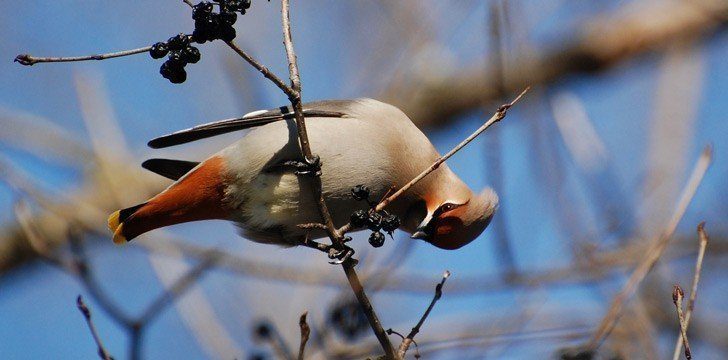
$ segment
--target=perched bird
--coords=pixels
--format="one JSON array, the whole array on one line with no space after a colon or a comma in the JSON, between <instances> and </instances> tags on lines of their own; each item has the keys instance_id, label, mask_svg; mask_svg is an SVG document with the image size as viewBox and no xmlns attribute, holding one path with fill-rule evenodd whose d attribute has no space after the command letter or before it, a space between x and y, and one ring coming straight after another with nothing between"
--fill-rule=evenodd
<instances>
[{"instance_id":1,"label":"perched bird","mask_svg":"<svg viewBox=\"0 0 728 360\"><path fill-rule=\"evenodd\" d=\"M150 141L149 146L159 148L176 145L242 129L254 128L238 141L200 163L176 160L152 159L142 163L145 168L176 181L165 190L144 203L117 211L109 217L109 226L115 243L124 243L150 230L185 222L209 219L223 219L233 221L240 227L242 236L256 242L293 246L301 244L308 230L299 229L298 224L321 222L310 184L312 177L300 174L308 169L302 161L295 123L290 106L273 110L252 112L241 118L219 121L176 132ZM343 226L355 210L367 209L367 204L353 200L350 189L356 184L365 184L370 190L372 199L381 199L391 187L400 188L429 166L440 156L429 140L402 111L391 105L370 99L333 100L310 103L303 106L310 144L320 159L322 189L335 225ZM481 234L491 221L498 204L498 196L489 188L476 195L446 165L442 165L387 206L388 212L398 215L402 222L401 229L440 248L457 249L469 243ZM326 236L322 230L314 230L308 234L313 238Z\"/></svg>"}]
</instances>

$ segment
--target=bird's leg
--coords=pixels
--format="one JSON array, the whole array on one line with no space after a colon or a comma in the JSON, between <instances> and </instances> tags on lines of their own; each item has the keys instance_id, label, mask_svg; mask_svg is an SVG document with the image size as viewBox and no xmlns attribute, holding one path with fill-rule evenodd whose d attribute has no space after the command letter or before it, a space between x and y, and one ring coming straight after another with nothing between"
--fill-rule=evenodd
<instances>
[{"instance_id":1,"label":"bird's leg","mask_svg":"<svg viewBox=\"0 0 728 360\"><path fill-rule=\"evenodd\" d=\"M321 176L321 165L320 156L315 155L310 159L304 159L304 161L296 160L287 160L280 163L275 167L278 167L288 169L292 169L296 175L317 176Z\"/></svg>"}]
</instances>

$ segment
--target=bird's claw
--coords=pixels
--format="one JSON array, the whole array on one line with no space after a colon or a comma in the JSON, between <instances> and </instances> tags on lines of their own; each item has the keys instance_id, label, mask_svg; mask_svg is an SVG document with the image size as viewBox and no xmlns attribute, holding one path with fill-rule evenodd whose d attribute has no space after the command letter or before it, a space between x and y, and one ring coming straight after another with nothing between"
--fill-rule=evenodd
<instances>
[{"instance_id":1,"label":"bird's claw","mask_svg":"<svg viewBox=\"0 0 728 360\"><path fill-rule=\"evenodd\" d=\"M347 246L343 246L343 248L337 249L333 247L330 248L328 255L330 259L337 259L329 262L329 263L333 265L338 265L342 264L347 261L352 261L355 266L358 262L358 260L352 258L355 252L353 249Z\"/></svg>"},{"instance_id":2,"label":"bird's claw","mask_svg":"<svg viewBox=\"0 0 728 360\"><path fill-rule=\"evenodd\" d=\"M297 175L312 176L316 177L321 176L321 165L320 156L315 155L310 159L307 158L302 161L290 161L286 163L293 166L296 169L294 173Z\"/></svg>"}]
</instances>

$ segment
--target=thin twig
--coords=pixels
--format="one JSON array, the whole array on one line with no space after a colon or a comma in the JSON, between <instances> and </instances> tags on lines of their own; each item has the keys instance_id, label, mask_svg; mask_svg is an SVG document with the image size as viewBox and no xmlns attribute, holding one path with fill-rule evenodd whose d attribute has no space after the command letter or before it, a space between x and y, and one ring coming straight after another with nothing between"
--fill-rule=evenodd
<instances>
[{"instance_id":1,"label":"thin twig","mask_svg":"<svg viewBox=\"0 0 728 360\"><path fill-rule=\"evenodd\" d=\"M530 87L526 87L518 96L509 103L501 105L495 113L479 128L451 150L443 156L438 159L430 166L409 182L400 188L394 193L380 202L376 207L376 211L380 211L399 196L436 169L443 163L473 140L492 125L505 118L508 110L515 104L529 91Z\"/></svg>"},{"instance_id":2,"label":"thin twig","mask_svg":"<svg viewBox=\"0 0 728 360\"><path fill-rule=\"evenodd\" d=\"M421 326L422 326L437 302L442 296L442 288L447 280L451 274L449 271L444 271L441 282L437 284L435 290L435 294L428 307L416 325L412 329L408 335L403 340L400 345L398 349L397 354L399 358L404 359L404 358L409 347L414 340L414 337L419 333Z\"/></svg>"},{"instance_id":3,"label":"thin twig","mask_svg":"<svg viewBox=\"0 0 728 360\"><path fill-rule=\"evenodd\" d=\"M672 294L673 302L675 306L677 311L682 342L685 348L685 355L688 360L692 358L690 350L689 342L687 336L687 330L686 326L685 319L683 312L682 302L684 297L684 293L680 286L676 283Z\"/></svg>"},{"instance_id":4,"label":"thin twig","mask_svg":"<svg viewBox=\"0 0 728 360\"><path fill-rule=\"evenodd\" d=\"M298 360L303 360L305 351L306 344L309 339L310 335L310 328L306 320L308 312L308 310L301 315L299 320L299 324L301 335L299 351L298 356Z\"/></svg>"},{"instance_id":5,"label":"thin twig","mask_svg":"<svg viewBox=\"0 0 728 360\"><path fill-rule=\"evenodd\" d=\"M264 77L270 80L289 97L295 96L294 91L282 80L274 74L266 67L256 60L250 55L239 47L234 41L230 41L225 43L252 66L258 70Z\"/></svg>"},{"instance_id":6,"label":"thin twig","mask_svg":"<svg viewBox=\"0 0 728 360\"><path fill-rule=\"evenodd\" d=\"M700 241L698 254L695 266L694 275L691 288L691 292L689 297L685 314L684 327L686 333L689 326L697 293L698 286L705 252L709 238L704 229L705 222L701 222L698 226L697 230L699 235L699 241ZM681 350L683 345L682 336L678 336L673 354L673 360L679 360Z\"/></svg>"},{"instance_id":7,"label":"thin twig","mask_svg":"<svg viewBox=\"0 0 728 360\"><path fill-rule=\"evenodd\" d=\"M625 302L629 300L640 284L661 256L677 226L684 214L704 176L712 160L712 150L711 146L706 146L697 162L687 183L684 188L670 220L664 231L654 239L644 258L635 269L621 290L613 299L609 309L599 326L588 343L587 348L591 350L596 350L611 332L621 314Z\"/></svg>"},{"instance_id":8,"label":"thin twig","mask_svg":"<svg viewBox=\"0 0 728 360\"><path fill-rule=\"evenodd\" d=\"M68 57L35 57L29 54L22 54L17 56L14 61L26 66L31 66L37 63L56 62L69 62L93 60L103 60L113 58L133 55L150 51L151 46L116 52L84 56Z\"/></svg>"},{"instance_id":9,"label":"thin twig","mask_svg":"<svg viewBox=\"0 0 728 360\"><path fill-rule=\"evenodd\" d=\"M78 295L77 300L77 306L79 310L83 315L86 321L90 331L96 344L98 348L98 354L101 359L106 360L113 360L113 357L111 357L103 345L102 341L93 322L91 318L91 313L89 309L86 304L85 304L81 295Z\"/></svg>"},{"instance_id":10,"label":"thin twig","mask_svg":"<svg viewBox=\"0 0 728 360\"><path fill-rule=\"evenodd\" d=\"M186 4L191 8L194 7L194 4L189 0L181 0Z\"/></svg>"}]
</instances>

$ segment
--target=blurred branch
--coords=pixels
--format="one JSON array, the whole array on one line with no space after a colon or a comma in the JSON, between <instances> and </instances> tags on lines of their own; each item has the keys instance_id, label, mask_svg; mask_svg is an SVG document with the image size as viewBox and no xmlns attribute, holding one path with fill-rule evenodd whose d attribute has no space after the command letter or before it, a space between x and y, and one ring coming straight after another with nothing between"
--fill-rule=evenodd
<instances>
[{"instance_id":1,"label":"blurred branch","mask_svg":"<svg viewBox=\"0 0 728 360\"><path fill-rule=\"evenodd\" d=\"M633 272L627 282L622 289L613 299L608 312L603 319L587 345L589 350L596 350L610 333L621 314L624 303L629 299L642 281L663 253L668 244L671 237L685 212L700 184L704 175L712 161L712 148L707 145L699 158L674 210L673 216L663 232L653 240L645 257Z\"/></svg>"},{"instance_id":2,"label":"blurred branch","mask_svg":"<svg viewBox=\"0 0 728 360\"><path fill-rule=\"evenodd\" d=\"M106 360L113 360L113 357L110 356L105 348L93 322L91 318L91 311L84 302L82 296L78 294L77 301L77 306L79 310L83 315L86 321L90 331L97 346L98 350L98 354L101 359Z\"/></svg>"},{"instance_id":3,"label":"blurred branch","mask_svg":"<svg viewBox=\"0 0 728 360\"><path fill-rule=\"evenodd\" d=\"M673 291L672 298L677 311L682 342L685 348L685 355L688 360L692 358L688 339L687 334L687 327L685 322L685 318L683 314L683 309L682 302L684 297L684 293L680 286L676 284Z\"/></svg>"},{"instance_id":4,"label":"blurred branch","mask_svg":"<svg viewBox=\"0 0 728 360\"><path fill-rule=\"evenodd\" d=\"M658 51L677 42L713 35L724 30L728 22L728 4L724 1L702 0L698 1L673 1L667 2L651 1L647 6L641 2L631 3L608 15L590 20L577 30L573 40L559 40L560 46L546 51L538 57L514 55L509 67L518 70L513 72L503 84L503 90L509 93L517 91L529 85L549 84L572 74L597 72L608 69L621 62L652 51ZM487 104L504 95L493 85L501 74L492 66L484 67L479 64L436 80L425 79L425 74L417 74L400 82L389 91L384 100L399 107L420 127L444 125L459 115Z\"/></svg>"},{"instance_id":5,"label":"blurred branch","mask_svg":"<svg viewBox=\"0 0 728 360\"><path fill-rule=\"evenodd\" d=\"M698 284L700 279L700 275L702 270L702 265L707 245L709 239L707 234L704 229L705 222L701 222L698 226L699 242L699 249L695 266L694 275L691 288L691 291L687 305L687 309L685 313L684 322L681 320L681 335L677 338L674 352L673 353L673 360L678 360L680 352L683 342L681 339L682 337L686 343L688 338L682 333L686 333L690 323L691 317L694 307L695 300L697 295ZM686 348L686 357L690 358L688 355L690 350Z\"/></svg>"}]
</instances>

